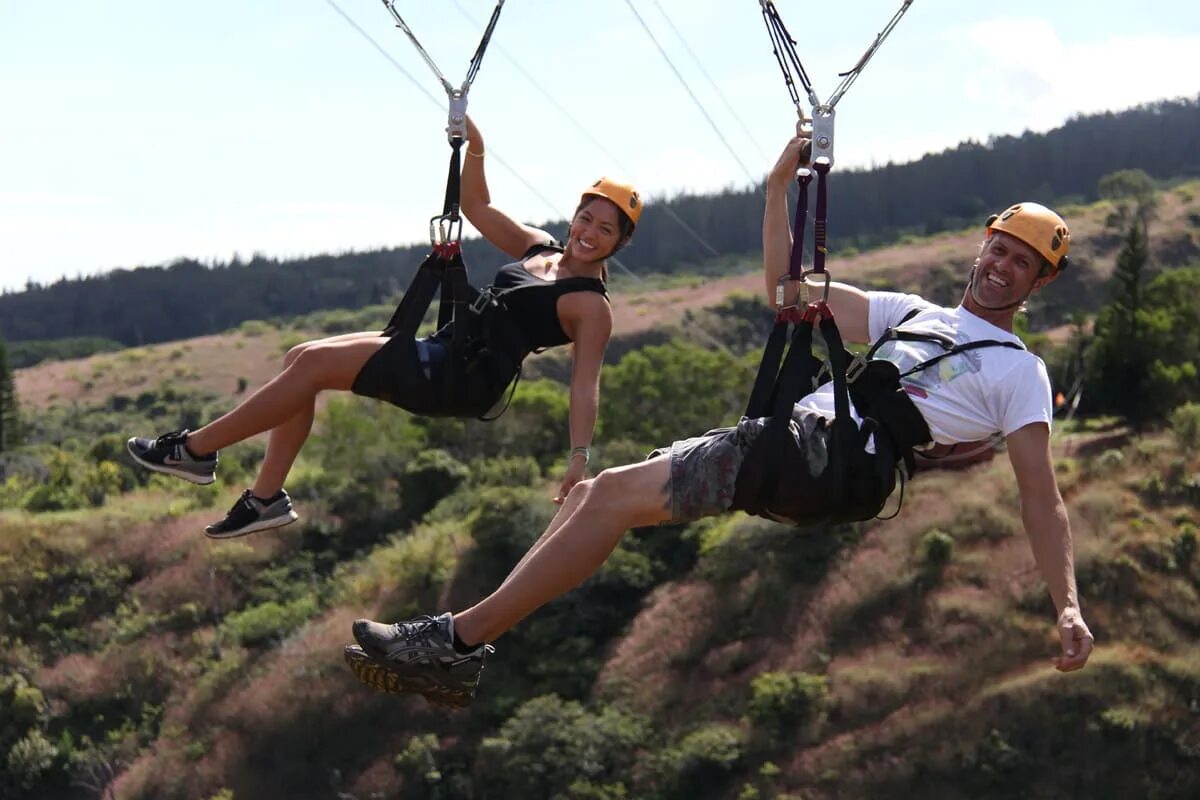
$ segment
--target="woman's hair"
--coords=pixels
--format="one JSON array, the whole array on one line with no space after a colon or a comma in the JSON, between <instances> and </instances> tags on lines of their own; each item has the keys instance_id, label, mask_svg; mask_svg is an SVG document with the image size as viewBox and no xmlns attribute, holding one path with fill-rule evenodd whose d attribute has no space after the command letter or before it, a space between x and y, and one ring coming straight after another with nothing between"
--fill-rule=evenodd
<instances>
[{"instance_id":1,"label":"woman's hair","mask_svg":"<svg viewBox=\"0 0 1200 800\"><path fill-rule=\"evenodd\" d=\"M617 212L619 240L614 250L605 256L605 260L612 256L626 245L634 233L635 225L631 218L624 213L615 203L603 197L585 195L573 213L572 220L587 206L598 201L610 204ZM609 276L606 262L602 267L602 279L607 281Z\"/></svg>"}]
</instances>

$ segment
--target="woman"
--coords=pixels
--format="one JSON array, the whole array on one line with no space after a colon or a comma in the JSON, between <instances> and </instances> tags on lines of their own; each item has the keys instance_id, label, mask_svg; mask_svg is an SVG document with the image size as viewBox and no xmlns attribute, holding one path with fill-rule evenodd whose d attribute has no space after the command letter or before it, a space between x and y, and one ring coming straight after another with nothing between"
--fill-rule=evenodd
<instances>
[{"instance_id":1,"label":"woman","mask_svg":"<svg viewBox=\"0 0 1200 800\"><path fill-rule=\"evenodd\" d=\"M640 197L631 186L603 178L584 191L569 226L567 240L560 247L547 232L516 222L492 205L484 172L485 142L473 122L468 119L460 204L463 214L493 245L518 261L501 268L489 290L504 310L505 330L510 330L514 367L531 350L574 343L569 412L570 454L555 502L559 503L584 476L598 409L599 374L613 322L605 284L607 259L630 240L642 209ZM451 331L449 326L426 339L402 341L389 331L352 333L300 344L285 354L283 371L230 412L196 431L175 431L153 439L134 437L126 443L131 456L146 468L202 484L214 482L218 450L270 429L268 448L254 485L245 491L223 520L205 528L210 538L230 538L289 524L298 518L282 485L313 424L316 395L323 390L347 390L406 406L406 395L428 390L416 384L443 379L449 372Z\"/></svg>"}]
</instances>

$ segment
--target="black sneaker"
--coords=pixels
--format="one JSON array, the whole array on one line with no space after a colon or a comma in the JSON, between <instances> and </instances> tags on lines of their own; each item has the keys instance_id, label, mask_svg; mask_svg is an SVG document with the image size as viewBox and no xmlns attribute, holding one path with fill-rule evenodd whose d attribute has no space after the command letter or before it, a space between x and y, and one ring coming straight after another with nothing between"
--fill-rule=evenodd
<instances>
[{"instance_id":1,"label":"black sneaker","mask_svg":"<svg viewBox=\"0 0 1200 800\"><path fill-rule=\"evenodd\" d=\"M294 511L288 494L282 489L273 497L267 500L259 499L247 488L222 521L206 526L205 533L207 537L217 539L234 538L258 531L281 527L298 520L298 514Z\"/></svg>"},{"instance_id":2,"label":"black sneaker","mask_svg":"<svg viewBox=\"0 0 1200 800\"><path fill-rule=\"evenodd\" d=\"M214 482L218 456L216 452L196 457L186 448L186 441L189 431L185 429L167 433L154 440L140 437L130 438L127 442L127 449L132 458L140 465L155 472L176 476L197 484L206 485Z\"/></svg>"},{"instance_id":3,"label":"black sneaker","mask_svg":"<svg viewBox=\"0 0 1200 800\"><path fill-rule=\"evenodd\" d=\"M491 645L482 644L462 654L454 648L453 616L447 612L437 617L425 616L389 625L362 619L355 621L352 631L359 644L344 648L344 658L360 681L378 691L394 694L419 693L435 705L455 709L466 707L474 698L486 657L495 651Z\"/></svg>"}]
</instances>

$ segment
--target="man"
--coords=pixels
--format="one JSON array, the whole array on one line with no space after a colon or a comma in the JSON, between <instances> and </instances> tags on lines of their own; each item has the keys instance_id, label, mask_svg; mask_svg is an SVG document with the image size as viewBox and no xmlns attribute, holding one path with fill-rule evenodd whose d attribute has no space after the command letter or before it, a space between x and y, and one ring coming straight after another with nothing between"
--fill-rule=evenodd
<instances>
[{"instance_id":1,"label":"man","mask_svg":"<svg viewBox=\"0 0 1200 800\"><path fill-rule=\"evenodd\" d=\"M1023 519L1035 559L1057 609L1062 652L1053 665L1064 673L1084 667L1094 642L1081 613L1075 583L1072 542L1066 510L1058 490L1049 447L1052 400L1044 363L1022 347L1013 332L1013 318L1025 300L1053 281L1068 262L1069 230L1057 213L1035 203L1019 203L989 222L959 307L942 309L914 295L864 291L833 282L827 301L846 341L881 343L872 355L894 375L895 391L881 395L914 414L920 436L892 436L886 426L858 426L861 414L854 413L854 452L836 444L834 391L829 383L798 401L781 431L761 419L744 419L736 426L678 442L638 464L609 469L575 486L550 526L495 592L465 611L386 625L359 619L352 629L359 644L346 647L346 659L362 681L386 692L420 692L435 703L457 708L471 702L491 643L537 608L583 582L599 568L628 528L685 522L740 507L779 517L772 509L787 507L787 517L798 524L828 521L829 474L839 458L851 462L855 487L865 474L888 476L915 444L951 445L1003 435L1019 489ZM764 223L764 275L769 302L773 302L777 280L788 271L791 243L786 192L809 142L799 134L791 139L769 175ZM772 484L784 479L786 485L765 503L748 503L744 475L749 472L768 473ZM788 459L786 472L770 464L750 468L762 449L752 446L765 429ZM868 510L856 519L873 516L892 489L894 478L855 500ZM868 417L857 397L855 410Z\"/></svg>"}]
</instances>

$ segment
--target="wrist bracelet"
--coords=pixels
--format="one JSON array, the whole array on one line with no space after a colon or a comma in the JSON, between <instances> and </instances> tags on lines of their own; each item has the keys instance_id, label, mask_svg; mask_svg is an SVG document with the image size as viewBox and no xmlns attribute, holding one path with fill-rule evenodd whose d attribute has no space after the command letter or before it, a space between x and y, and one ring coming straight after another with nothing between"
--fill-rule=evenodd
<instances>
[{"instance_id":1,"label":"wrist bracelet","mask_svg":"<svg viewBox=\"0 0 1200 800\"><path fill-rule=\"evenodd\" d=\"M572 448L569 455L569 460L578 454L583 455L586 466L590 461L590 451L588 447L584 446Z\"/></svg>"},{"instance_id":2,"label":"wrist bracelet","mask_svg":"<svg viewBox=\"0 0 1200 800\"><path fill-rule=\"evenodd\" d=\"M467 155L472 156L478 158L484 158L485 152L476 153L472 151L468 148L466 148Z\"/></svg>"}]
</instances>

